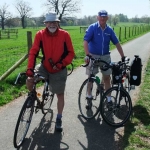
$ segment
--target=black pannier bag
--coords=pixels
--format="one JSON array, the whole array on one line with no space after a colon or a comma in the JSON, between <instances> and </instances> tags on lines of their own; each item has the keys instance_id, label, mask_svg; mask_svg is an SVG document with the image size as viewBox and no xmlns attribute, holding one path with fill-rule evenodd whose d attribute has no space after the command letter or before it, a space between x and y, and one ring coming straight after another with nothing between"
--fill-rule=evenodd
<instances>
[{"instance_id":1,"label":"black pannier bag","mask_svg":"<svg viewBox=\"0 0 150 150\"><path fill-rule=\"evenodd\" d=\"M119 67L119 66L114 65L112 69L112 83L115 84L119 83L120 74Z\"/></svg>"},{"instance_id":2,"label":"black pannier bag","mask_svg":"<svg viewBox=\"0 0 150 150\"><path fill-rule=\"evenodd\" d=\"M130 77L130 85L132 85L139 86L141 82L142 67L142 62L141 58L137 55L135 55L133 60L131 64Z\"/></svg>"}]
</instances>

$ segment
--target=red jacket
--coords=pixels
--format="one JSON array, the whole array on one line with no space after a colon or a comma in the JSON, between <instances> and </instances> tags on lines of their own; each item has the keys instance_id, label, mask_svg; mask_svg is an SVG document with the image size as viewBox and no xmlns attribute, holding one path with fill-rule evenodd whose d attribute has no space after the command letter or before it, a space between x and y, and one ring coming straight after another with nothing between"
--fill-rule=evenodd
<instances>
[{"instance_id":1,"label":"red jacket","mask_svg":"<svg viewBox=\"0 0 150 150\"><path fill-rule=\"evenodd\" d=\"M35 37L34 42L31 49L30 49L28 61L28 69L34 69L36 60L36 58L38 55L40 48L41 48L43 55L42 61L41 61L45 68L48 72L53 73L60 71L58 70L54 70L50 64L48 60L49 59L51 58L53 60L54 64L60 61L62 55L64 51L64 44L66 41L67 51L68 49L68 54L62 61L62 63L64 67L70 64L72 61L75 55L71 39L69 33L66 31L61 29L57 29L56 33L52 35L50 33L47 28L44 29L37 32Z\"/></svg>"}]
</instances>

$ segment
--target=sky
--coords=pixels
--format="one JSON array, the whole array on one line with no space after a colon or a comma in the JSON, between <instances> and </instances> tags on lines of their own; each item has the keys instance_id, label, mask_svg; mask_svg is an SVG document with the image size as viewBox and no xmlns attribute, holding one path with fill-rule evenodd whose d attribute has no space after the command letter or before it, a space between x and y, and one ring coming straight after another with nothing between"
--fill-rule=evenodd
<instances>
[{"instance_id":1,"label":"sky","mask_svg":"<svg viewBox=\"0 0 150 150\"><path fill-rule=\"evenodd\" d=\"M131 18L137 16L137 17L141 17L146 15L150 17L150 0L102 0L80 0L81 2L81 10L80 12L75 14L76 17L78 18L82 18L85 16L90 16L97 15L98 11L103 9L104 10L108 11L108 13L112 15L118 14L122 13L121 14L127 15L128 18ZM30 6L33 10L32 11L32 17L38 17L46 13L47 13L47 8L42 5L48 1L46 0L22 0L28 2ZM15 6L16 0L0 0L0 9L5 3L10 6L8 8L8 10L13 14L11 15L15 16L18 14L16 9Z\"/></svg>"}]
</instances>

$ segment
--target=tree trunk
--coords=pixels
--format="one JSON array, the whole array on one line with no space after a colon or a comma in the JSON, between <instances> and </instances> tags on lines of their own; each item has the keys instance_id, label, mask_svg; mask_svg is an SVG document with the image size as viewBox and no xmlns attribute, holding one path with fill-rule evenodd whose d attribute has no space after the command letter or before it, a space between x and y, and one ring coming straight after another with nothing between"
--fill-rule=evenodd
<instances>
[{"instance_id":1,"label":"tree trunk","mask_svg":"<svg viewBox=\"0 0 150 150\"><path fill-rule=\"evenodd\" d=\"M22 23L22 27L24 30L25 26L25 17L24 15L21 19Z\"/></svg>"},{"instance_id":2,"label":"tree trunk","mask_svg":"<svg viewBox=\"0 0 150 150\"><path fill-rule=\"evenodd\" d=\"M2 18L2 23L1 27L2 25L2 30L6 29L5 28L4 22L4 18Z\"/></svg>"}]
</instances>

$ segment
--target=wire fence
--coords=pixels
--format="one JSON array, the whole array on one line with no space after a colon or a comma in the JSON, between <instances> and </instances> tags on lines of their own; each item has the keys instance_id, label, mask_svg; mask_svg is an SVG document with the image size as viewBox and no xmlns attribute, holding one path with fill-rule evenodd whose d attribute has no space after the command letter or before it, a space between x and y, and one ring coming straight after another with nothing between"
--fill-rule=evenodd
<instances>
[{"instance_id":1,"label":"wire fence","mask_svg":"<svg viewBox=\"0 0 150 150\"><path fill-rule=\"evenodd\" d=\"M125 40L128 40L136 36L144 33L150 31L150 25L145 25L143 24L139 26L136 25L132 26L128 26L118 27L120 26L116 27L113 27L113 29L117 35L119 39L120 43L121 42Z\"/></svg>"}]
</instances>

